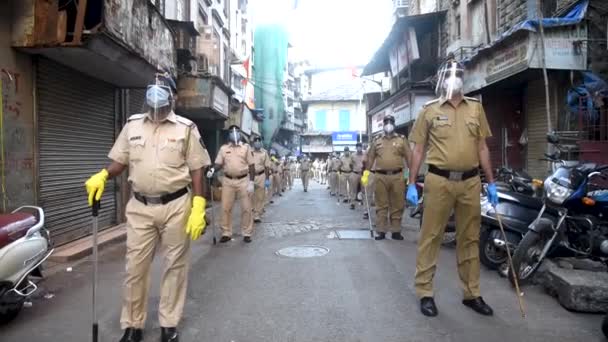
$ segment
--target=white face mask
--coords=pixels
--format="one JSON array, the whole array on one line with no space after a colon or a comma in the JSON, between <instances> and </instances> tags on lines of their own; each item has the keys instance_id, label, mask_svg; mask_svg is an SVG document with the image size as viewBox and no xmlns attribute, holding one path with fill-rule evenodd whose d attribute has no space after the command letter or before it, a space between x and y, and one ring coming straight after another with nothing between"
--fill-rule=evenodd
<instances>
[{"instance_id":1,"label":"white face mask","mask_svg":"<svg viewBox=\"0 0 608 342\"><path fill-rule=\"evenodd\" d=\"M443 84L443 88L445 92L445 94L447 98L451 98L456 95L461 95L463 90L463 82L462 78L453 76L444 80Z\"/></svg>"},{"instance_id":2,"label":"white face mask","mask_svg":"<svg viewBox=\"0 0 608 342\"><path fill-rule=\"evenodd\" d=\"M389 123L388 124L384 124L383 129L386 134L389 134L393 133L394 129L394 125Z\"/></svg>"}]
</instances>

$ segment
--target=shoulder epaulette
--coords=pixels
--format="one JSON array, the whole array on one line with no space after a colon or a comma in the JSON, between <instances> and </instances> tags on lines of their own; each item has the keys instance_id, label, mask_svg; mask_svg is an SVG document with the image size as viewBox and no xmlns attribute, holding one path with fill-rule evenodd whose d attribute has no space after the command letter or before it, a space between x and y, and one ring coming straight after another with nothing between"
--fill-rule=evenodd
<instances>
[{"instance_id":1,"label":"shoulder epaulette","mask_svg":"<svg viewBox=\"0 0 608 342\"><path fill-rule=\"evenodd\" d=\"M477 102L480 102L479 99L478 99L474 97L472 97L464 96L465 99Z\"/></svg>"},{"instance_id":2,"label":"shoulder epaulette","mask_svg":"<svg viewBox=\"0 0 608 342\"><path fill-rule=\"evenodd\" d=\"M128 121L137 120L145 118L146 114L144 113L140 114L135 114L131 115L128 119Z\"/></svg>"},{"instance_id":3,"label":"shoulder epaulette","mask_svg":"<svg viewBox=\"0 0 608 342\"><path fill-rule=\"evenodd\" d=\"M423 107L424 108L430 105L439 101L439 99L436 99L429 101L424 104Z\"/></svg>"},{"instance_id":4,"label":"shoulder epaulette","mask_svg":"<svg viewBox=\"0 0 608 342\"><path fill-rule=\"evenodd\" d=\"M195 124L190 120L184 117L177 115L176 116L176 120L181 123L187 126L191 126Z\"/></svg>"}]
</instances>

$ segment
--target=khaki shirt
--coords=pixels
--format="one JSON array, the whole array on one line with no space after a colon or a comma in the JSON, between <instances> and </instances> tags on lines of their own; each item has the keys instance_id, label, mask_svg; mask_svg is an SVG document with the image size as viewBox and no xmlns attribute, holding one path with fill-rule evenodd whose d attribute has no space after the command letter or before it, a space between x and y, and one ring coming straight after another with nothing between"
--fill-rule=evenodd
<instances>
[{"instance_id":1,"label":"khaki shirt","mask_svg":"<svg viewBox=\"0 0 608 342\"><path fill-rule=\"evenodd\" d=\"M177 191L189 185L192 181L190 172L209 166L211 162L208 152L201 143L201 136L195 124L189 120L171 112L163 122L156 123L149 118L147 114L137 114L130 117L120 133L108 156L112 160L121 164L129 166L129 176L128 180L133 190L149 196L155 196Z\"/></svg>"},{"instance_id":2,"label":"khaki shirt","mask_svg":"<svg viewBox=\"0 0 608 342\"><path fill-rule=\"evenodd\" d=\"M253 148L252 154L253 152L253 160L255 167L256 174L266 170L266 168L271 168L271 162L266 150L265 149L261 149L258 151L254 149Z\"/></svg>"},{"instance_id":3,"label":"khaki shirt","mask_svg":"<svg viewBox=\"0 0 608 342\"><path fill-rule=\"evenodd\" d=\"M215 164L222 166L226 174L232 177L238 177L243 176L249 173L249 165L254 165L253 155L250 147L247 143L232 144L234 143L229 143L223 145L220 149L217 157L215 161Z\"/></svg>"},{"instance_id":4,"label":"khaki shirt","mask_svg":"<svg viewBox=\"0 0 608 342\"><path fill-rule=\"evenodd\" d=\"M352 156L353 162L353 171L359 173L362 171L363 167L363 163L366 159L367 158L364 152L360 154L356 153Z\"/></svg>"},{"instance_id":5,"label":"khaki shirt","mask_svg":"<svg viewBox=\"0 0 608 342\"><path fill-rule=\"evenodd\" d=\"M341 162L340 171L346 172L350 172L352 171L352 167L354 163L351 155L347 156L345 156L341 157L340 162Z\"/></svg>"},{"instance_id":6,"label":"khaki shirt","mask_svg":"<svg viewBox=\"0 0 608 342\"><path fill-rule=\"evenodd\" d=\"M424 145L428 147L426 160L427 164L436 166L441 169L455 171L465 171L479 167L478 140L492 136L483 107L476 99L466 97L455 109L449 101L437 99L426 104L419 115L410 134L410 138L414 143Z\"/></svg>"},{"instance_id":7,"label":"khaki shirt","mask_svg":"<svg viewBox=\"0 0 608 342\"><path fill-rule=\"evenodd\" d=\"M305 160L301 162L301 171L309 171L311 167L311 165L310 161L306 160Z\"/></svg>"},{"instance_id":8,"label":"khaki shirt","mask_svg":"<svg viewBox=\"0 0 608 342\"><path fill-rule=\"evenodd\" d=\"M340 169L341 165L341 160L337 158L334 159L333 158L329 164L329 167L330 171L337 171Z\"/></svg>"},{"instance_id":9,"label":"khaki shirt","mask_svg":"<svg viewBox=\"0 0 608 342\"><path fill-rule=\"evenodd\" d=\"M368 167L373 166L375 170L393 171L403 169L404 165L404 161L408 161L411 151L407 138L400 134L385 135L384 134L374 140L370 145L366 163Z\"/></svg>"}]
</instances>

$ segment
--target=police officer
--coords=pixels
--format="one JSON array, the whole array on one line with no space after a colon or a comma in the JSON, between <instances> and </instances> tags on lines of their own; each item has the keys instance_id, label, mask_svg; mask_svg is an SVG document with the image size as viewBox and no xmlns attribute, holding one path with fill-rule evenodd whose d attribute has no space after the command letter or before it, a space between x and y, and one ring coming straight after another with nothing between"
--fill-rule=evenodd
<instances>
[{"instance_id":1,"label":"police officer","mask_svg":"<svg viewBox=\"0 0 608 342\"><path fill-rule=\"evenodd\" d=\"M253 201L253 219L255 223L261 222L261 217L264 207L266 199L266 190L270 188L270 174L271 160L266 150L262 148L262 138L259 136L253 136L253 160L255 168L255 177Z\"/></svg>"},{"instance_id":2,"label":"police officer","mask_svg":"<svg viewBox=\"0 0 608 342\"><path fill-rule=\"evenodd\" d=\"M241 141L240 127L232 124L228 129L228 142L221 147L216 158L214 167L207 172L207 177L212 178L215 172L223 168L224 172L222 183L222 195L221 199L222 209L222 216L221 220L222 236L219 243L225 243L231 240L232 236L232 210L236 197L240 198L241 208L241 221L242 233L244 237L244 242L249 243L252 241L253 228L252 211L252 204L251 197L254 191L255 185L255 168L252 150L249 145Z\"/></svg>"},{"instance_id":3,"label":"police officer","mask_svg":"<svg viewBox=\"0 0 608 342\"><path fill-rule=\"evenodd\" d=\"M345 147L343 155L340 159L339 186L339 192L341 197L344 197L343 202L346 203L350 202L353 198L350 197L349 188L350 185L348 181L351 175L353 167L354 162L350 153L349 147Z\"/></svg>"},{"instance_id":4,"label":"police officer","mask_svg":"<svg viewBox=\"0 0 608 342\"><path fill-rule=\"evenodd\" d=\"M330 196L339 196L339 177L338 173L341 166L341 162L337 152L333 155L328 167L329 171L330 187Z\"/></svg>"},{"instance_id":5,"label":"police officer","mask_svg":"<svg viewBox=\"0 0 608 342\"><path fill-rule=\"evenodd\" d=\"M307 192L309 181L310 176L311 164L310 160L305 154L302 161L301 160L300 172L302 183L304 190L304 192Z\"/></svg>"},{"instance_id":6,"label":"police officer","mask_svg":"<svg viewBox=\"0 0 608 342\"><path fill-rule=\"evenodd\" d=\"M272 159L274 163L273 168L273 177L272 182L273 194L275 195L282 196L281 192L282 186L282 175L283 171L282 164L276 155L271 158Z\"/></svg>"},{"instance_id":7,"label":"police officer","mask_svg":"<svg viewBox=\"0 0 608 342\"><path fill-rule=\"evenodd\" d=\"M177 326L181 318L186 296L189 247L188 237L196 241L205 230L205 208L203 168L210 165L209 155L203 145L198 129L191 121L176 114L172 111L176 90L175 83L167 73L156 75L155 83L147 87L146 102L149 108L147 113L131 115L122 130L109 154L112 161L105 169L93 176L85 183L90 206L101 198L107 179L116 177L129 167L129 182L134 194L126 206L127 231L126 272L122 312L120 322L124 333L120 342L142 342L147 310L150 266L158 243L162 244L165 254L165 265L162 278L159 311L162 342L178 342Z\"/></svg>"},{"instance_id":8,"label":"police officer","mask_svg":"<svg viewBox=\"0 0 608 342\"><path fill-rule=\"evenodd\" d=\"M348 180L349 184L350 192L350 196L351 200L356 199L360 183L360 180L364 166L366 157L363 151L362 143L356 143L356 153L352 157L353 164L352 172ZM355 204L351 203L350 207L351 211L355 209Z\"/></svg>"},{"instance_id":9,"label":"police officer","mask_svg":"<svg viewBox=\"0 0 608 342\"><path fill-rule=\"evenodd\" d=\"M425 205L418 247L415 280L416 293L420 299L420 311L427 316L436 316L438 312L433 297L433 279L443 234L450 214L454 210L457 223L457 265L463 291L463 304L483 315L492 315L493 311L482 299L479 286L480 268L478 243L480 230L480 198L481 184L478 170L481 164L489 183L488 196L491 203L497 204L497 197L486 139L491 133L483 107L476 99L463 96L463 67L454 60L449 60L440 70L438 76L441 96L425 105L417 118L410 136L411 141L415 143L410 171L407 198L411 203L417 203L418 197L415 187L415 180L426 149L427 152L428 173L425 178L424 197Z\"/></svg>"},{"instance_id":10,"label":"police officer","mask_svg":"<svg viewBox=\"0 0 608 342\"><path fill-rule=\"evenodd\" d=\"M385 240L385 234L389 229L392 233L392 240L403 240L401 233L401 220L405 205L404 195L405 191L404 164L409 164L411 152L408 140L405 136L395 133L395 118L391 115L386 115L383 120L383 134L371 143L365 168L375 164L376 168L375 174L376 178L375 196L376 200L376 229L378 233L375 240ZM361 180L362 186L367 186L370 174L369 170L365 170Z\"/></svg>"}]
</instances>

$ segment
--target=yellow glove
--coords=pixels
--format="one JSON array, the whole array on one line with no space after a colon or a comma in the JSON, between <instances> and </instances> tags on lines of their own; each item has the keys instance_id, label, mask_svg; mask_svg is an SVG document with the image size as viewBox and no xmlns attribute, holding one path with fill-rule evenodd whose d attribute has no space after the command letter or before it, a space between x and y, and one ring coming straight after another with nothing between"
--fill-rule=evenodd
<instances>
[{"instance_id":1,"label":"yellow glove","mask_svg":"<svg viewBox=\"0 0 608 342\"><path fill-rule=\"evenodd\" d=\"M93 205L93 197L97 202L101 199L105 186L105 184L109 176L108 170L104 169L103 170L89 178L85 183L86 190L88 195L88 205L91 206Z\"/></svg>"},{"instance_id":2,"label":"yellow glove","mask_svg":"<svg viewBox=\"0 0 608 342\"><path fill-rule=\"evenodd\" d=\"M365 187L367 187L369 179L370 172L369 170L365 170L363 173L363 176L361 178L361 184Z\"/></svg>"},{"instance_id":3,"label":"yellow glove","mask_svg":"<svg viewBox=\"0 0 608 342\"><path fill-rule=\"evenodd\" d=\"M206 225L205 215L206 201L202 196L194 196L193 200L191 212L187 222L186 233L189 234L192 240L197 240L204 232Z\"/></svg>"}]
</instances>

